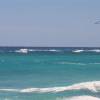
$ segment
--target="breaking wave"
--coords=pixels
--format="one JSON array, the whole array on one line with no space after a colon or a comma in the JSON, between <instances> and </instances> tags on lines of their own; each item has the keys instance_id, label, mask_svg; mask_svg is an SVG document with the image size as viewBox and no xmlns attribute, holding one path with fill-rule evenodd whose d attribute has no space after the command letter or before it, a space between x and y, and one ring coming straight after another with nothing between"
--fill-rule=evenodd
<instances>
[{"instance_id":1,"label":"breaking wave","mask_svg":"<svg viewBox=\"0 0 100 100\"><path fill-rule=\"evenodd\" d=\"M100 100L100 98L97 97L84 95L85 96L75 96L67 98L58 98L55 100Z\"/></svg>"},{"instance_id":2,"label":"breaking wave","mask_svg":"<svg viewBox=\"0 0 100 100\"><path fill-rule=\"evenodd\" d=\"M16 53L28 53L28 49L18 49L20 50L15 50Z\"/></svg>"},{"instance_id":3,"label":"breaking wave","mask_svg":"<svg viewBox=\"0 0 100 100\"><path fill-rule=\"evenodd\" d=\"M71 52L80 53L78 52L83 52L85 50L74 50Z\"/></svg>"},{"instance_id":4,"label":"breaking wave","mask_svg":"<svg viewBox=\"0 0 100 100\"><path fill-rule=\"evenodd\" d=\"M21 48L23 49L15 50L14 52L18 53L22 53L35 52L72 52L76 53L87 52L93 52L100 53L100 49L92 49L88 50L87 48L87 50L83 49L75 50L70 50L72 51L67 50L53 49L29 49ZM13 52L14 51L12 51L12 52Z\"/></svg>"},{"instance_id":5,"label":"breaking wave","mask_svg":"<svg viewBox=\"0 0 100 100\"><path fill-rule=\"evenodd\" d=\"M28 52L58 52L59 53L59 52L73 52L73 53L91 52L92 53L92 52L95 52L95 53L100 53L100 49L90 49L90 50L87 49L86 51L85 49L78 49L78 50L67 50L67 49L66 50L63 50L64 49L60 50L60 49L23 49L23 48L22 49L16 50L15 51L12 51L12 52L16 52L16 53L28 53ZM10 52L11 52L11 51Z\"/></svg>"},{"instance_id":6,"label":"breaking wave","mask_svg":"<svg viewBox=\"0 0 100 100\"><path fill-rule=\"evenodd\" d=\"M0 53L7 53L5 52L9 53L7 52L12 53L23 53L36 52L52 52L65 53L81 53L85 52L94 53L92 52L96 53L100 53L100 48L67 48L69 47L62 48L58 47L60 48L54 48L56 47L52 48L47 47L49 48L45 48L39 47L41 48L37 48L33 47L35 48L29 47L31 48L25 47L18 48L16 47L9 47L6 49L4 48L0 48Z\"/></svg>"},{"instance_id":7,"label":"breaking wave","mask_svg":"<svg viewBox=\"0 0 100 100\"><path fill-rule=\"evenodd\" d=\"M57 87L43 88L33 88L19 89L0 89L0 92L12 92L27 93L50 93L48 92L53 93L64 92L64 91L68 92L66 91L71 91L75 90L73 91L78 90L76 91L81 90L87 90L93 92L100 92L100 81L92 81L90 82L86 82L75 84L69 86L61 87Z\"/></svg>"},{"instance_id":8,"label":"breaking wave","mask_svg":"<svg viewBox=\"0 0 100 100\"><path fill-rule=\"evenodd\" d=\"M84 65L82 66L87 65L100 65L100 62L88 63L76 62L58 62L58 64L62 64L71 65Z\"/></svg>"},{"instance_id":9,"label":"breaking wave","mask_svg":"<svg viewBox=\"0 0 100 100\"><path fill-rule=\"evenodd\" d=\"M15 53L28 53L28 52L60 52L60 50L56 50L56 49L48 49L48 50L44 49L42 50L42 49L19 49L19 50L16 50L14 51ZM13 52L13 51L12 52Z\"/></svg>"},{"instance_id":10,"label":"breaking wave","mask_svg":"<svg viewBox=\"0 0 100 100\"><path fill-rule=\"evenodd\" d=\"M100 53L100 49L92 49L88 50L87 48L87 50L83 49L78 49L80 50L73 50L71 51L75 53L86 52L93 52Z\"/></svg>"}]
</instances>

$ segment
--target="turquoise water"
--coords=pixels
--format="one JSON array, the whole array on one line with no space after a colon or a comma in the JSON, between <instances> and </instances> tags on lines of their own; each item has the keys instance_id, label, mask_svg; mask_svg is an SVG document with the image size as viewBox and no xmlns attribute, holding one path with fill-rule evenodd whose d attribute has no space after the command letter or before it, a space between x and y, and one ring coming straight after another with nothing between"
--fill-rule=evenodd
<instances>
[{"instance_id":1,"label":"turquoise water","mask_svg":"<svg viewBox=\"0 0 100 100\"><path fill-rule=\"evenodd\" d=\"M0 48L0 100L75 100L73 99L68 99L68 98L80 96L89 96L99 98L100 93L99 88L100 90L100 53L99 48L25 48L24 46L24 49L16 47L14 48L10 48L4 47L6 48Z\"/></svg>"}]
</instances>

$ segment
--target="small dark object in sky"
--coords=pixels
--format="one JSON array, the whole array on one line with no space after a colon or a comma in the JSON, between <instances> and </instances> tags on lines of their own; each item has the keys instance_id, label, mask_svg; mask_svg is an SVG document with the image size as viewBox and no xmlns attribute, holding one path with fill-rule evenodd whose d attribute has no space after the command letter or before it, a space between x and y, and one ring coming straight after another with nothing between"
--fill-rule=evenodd
<instances>
[{"instance_id":1,"label":"small dark object in sky","mask_svg":"<svg viewBox=\"0 0 100 100\"><path fill-rule=\"evenodd\" d=\"M93 24L100 24L100 19L99 21L97 21Z\"/></svg>"}]
</instances>

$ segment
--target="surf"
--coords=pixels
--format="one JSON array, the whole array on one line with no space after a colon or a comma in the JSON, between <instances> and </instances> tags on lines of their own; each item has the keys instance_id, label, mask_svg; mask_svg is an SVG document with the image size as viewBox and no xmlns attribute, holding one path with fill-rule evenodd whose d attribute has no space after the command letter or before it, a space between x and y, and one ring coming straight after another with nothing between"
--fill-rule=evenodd
<instances>
[{"instance_id":1,"label":"surf","mask_svg":"<svg viewBox=\"0 0 100 100\"><path fill-rule=\"evenodd\" d=\"M82 96L76 96L70 97L66 98L68 97L64 98L58 98L55 100L100 100L100 98L92 96L84 95Z\"/></svg>"},{"instance_id":2,"label":"surf","mask_svg":"<svg viewBox=\"0 0 100 100\"><path fill-rule=\"evenodd\" d=\"M67 91L65 92L70 91L74 91L83 90L87 90L93 92L100 92L100 81L93 81L91 82L87 82L79 83L68 86L60 87L56 87L42 88L32 88L18 89L0 89L0 92L13 92L28 93L50 93L48 92L53 93L57 93Z\"/></svg>"}]
</instances>

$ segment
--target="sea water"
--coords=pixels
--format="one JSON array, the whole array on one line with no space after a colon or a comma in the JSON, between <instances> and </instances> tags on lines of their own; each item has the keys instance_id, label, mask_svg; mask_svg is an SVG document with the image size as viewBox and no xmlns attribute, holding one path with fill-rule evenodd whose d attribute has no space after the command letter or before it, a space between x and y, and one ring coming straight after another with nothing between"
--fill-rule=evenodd
<instances>
[{"instance_id":1,"label":"sea water","mask_svg":"<svg viewBox=\"0 0 100 100\"><path fill-rule=\"evenodd\" d=\"M59 47L12 47L0 47L0 100L100 100L100 48L83 48L85 47L78 48L70 47L72 48L64 47L61 48Z\"/></svg>"}]
</instances>

